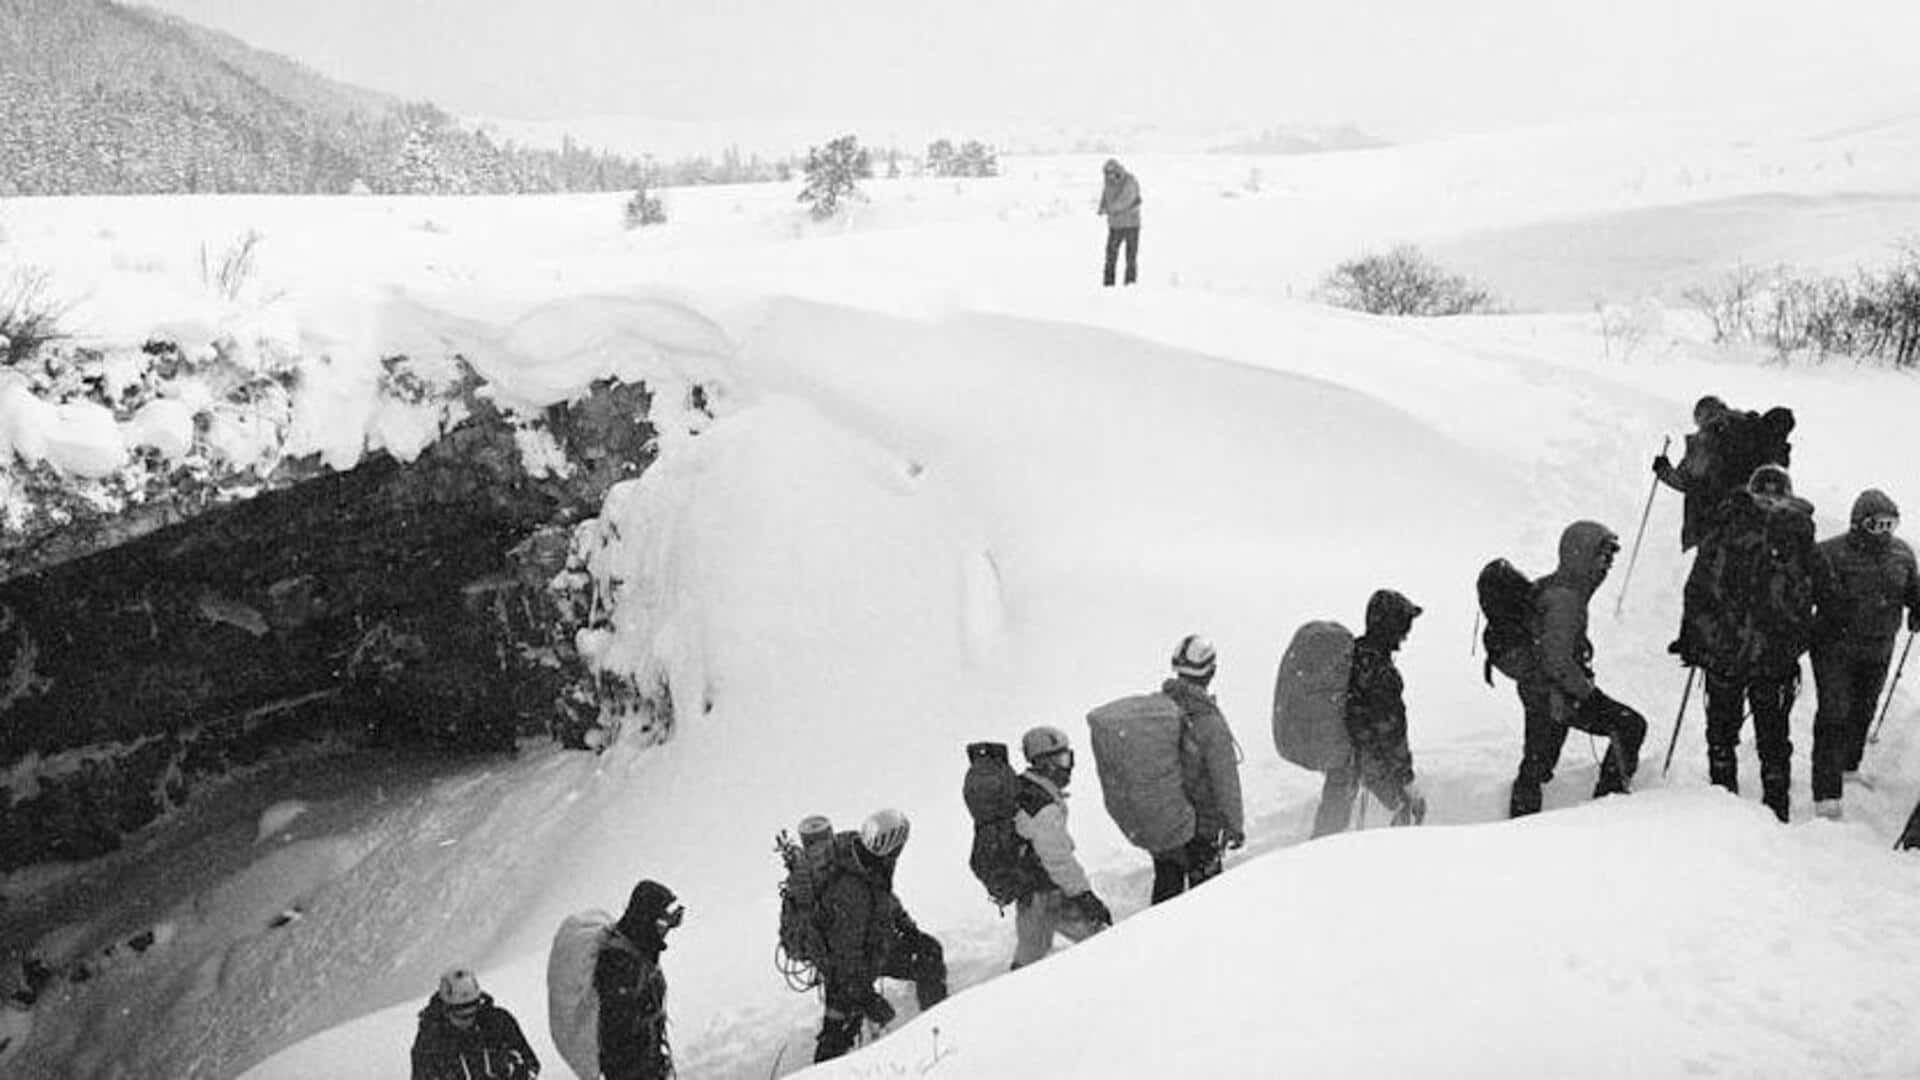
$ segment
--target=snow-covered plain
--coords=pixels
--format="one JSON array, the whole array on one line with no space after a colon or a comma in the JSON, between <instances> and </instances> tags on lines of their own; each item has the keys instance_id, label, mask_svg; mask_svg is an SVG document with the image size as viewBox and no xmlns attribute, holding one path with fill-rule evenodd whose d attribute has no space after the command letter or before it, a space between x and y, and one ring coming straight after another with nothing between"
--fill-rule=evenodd
<instances>
[{"instance_id":1,"label":"snow-covered plain","mask_svg":"<svg viewBox=\"0 0 1920 1080\"><path fill-rule=\"evenodd\" d=\"M7 904L53 960L85 957L156 925L166 940L47 995L12 1069L28 1076L401 1077L419 1008L442 967L465 962L525 1026L552 1075L566 1075L545 1034L545 945L565 913L620 905L639 876L668 881L691 911L665 959L681 1075L742 1078L795 1073L809 1061L819 1002L787 991L771 965L778 870L770 836L815 811L848 828L876 806L899 805L915 822L897 883L908 908L946 945L956 996L821 1073L842 1076L1898 1076L1920 1074L1920 863L1886 850L1920 787L1915 701L1904 686L1842 824L1806 820L1812 693L1795 708L1795 825L1706 787L1697 696L1670 777L1658 773L1683 678L1667 655L1683 577L1677 496L1657 499L1622 617L1614 617L1620 570L1593 603L1600 682L1653 722L1638 793L1588 806L1596 755L1575 734L1540 818L1502 824L1521 723L1511 690L1484 687L1472 646L1474 572L1494 554L1541 574L1565 523L1594 517L1632 541L1662 435L1680 435L1699 394L1796 409L1796 482L1831 535L1863 486L1920 503L1906 442L1920 394L1911 377L1843 362L1782 367L1714 346L1676 293L1749 261L1871 265L1920 224L1920 120L1825 128L1695 119L1546 129L1317 158L1130 158L1147 196L1140 287L1098 288L1097 159L1009 159L998 181L869 181L870 201L828 226L806 223L786 186L668 191L669 226L623 233L617 196L526 199L142 199L15 201L0 208L0 264L47 268L84 336L121 347L159 333L331 359L328 448L335 461L395 441L352 376L384 355L470 355L516 401L562 398L603 371L720 384L714 417L667 415L659 464L607 501L593 568L620 597L612 632L589 643L602 664L667 681L682 716L672 742L591 756L539 747L486 765L329 761L250 777L97 865L14 875ZM1177 638L1209 634L1223 657L1216 691L1244 749L1251 841L1222 878L1181 901L1145 911L1149 869L1103 814L1091 768L1075 779L1073 827L1116 930L1004 979L1013 934L967 871L962 744L1055 722L1081 738L1088 707L1157 682ZM1356 621L1372 588L1398 587L1427 609L1401 658L1430 826L1305 843L1319 779L1277 759L1266 722L1275 661L1295 625L1313 617ZM1316 304L1312 285L1338 259L1404 240L1452 252L1541 309L1436 322L1380 320ZM196 256L252 229L263 235L257 279L232 299L200 281ZM38 412L34 434L111 455L112 433L74 433ZM1804 227L1821 208L1850 215L1845 230ZM1624 310L1636 332L1601 334Z\"/></svg>"}]
</instances>

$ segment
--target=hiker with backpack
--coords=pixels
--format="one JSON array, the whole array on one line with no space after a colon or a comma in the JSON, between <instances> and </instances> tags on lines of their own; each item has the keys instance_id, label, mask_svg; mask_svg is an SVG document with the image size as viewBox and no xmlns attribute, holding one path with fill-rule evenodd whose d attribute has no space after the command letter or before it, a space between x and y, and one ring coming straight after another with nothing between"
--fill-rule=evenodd
<instances>
[{"instance_id":1,"label":"hiker with backpack","mask_svg":"<svg viewBox=\"0 0 1920 1080\"><path fill-rule=\"evenodd\" d=\"M1686 436L1682 460L1676 466L1664 452L1653 459L1653 472L1660 482L1683 494L1682 551L1693 549L1703 532L1708 509L1726 494L1721 468L1723 420L1732 412L1718 396L1705 395L1695 403L1692 415L1697 431Z\"/></svg>"},{"instance_id":2,"label":"hiker with backpack","mask_svg":"<svg viewBox=\"0 0 1920 1080\"><path fill-rule=\"evenodd\" d=\"M1403 681L1392 657L1405 641L1414 620L1423 610L1397 591L1381 589L1370 596L1365 613L1365 633L1353 642L1342 720L1352 750L1343 763L1326 771L1312 834L1315 838L1343 831L1350 822L1356 796L1362 786L1393 813L1392 825L1423 823L1427 804L1415 777L1408 741Z\"/></svg>"},{"instance_id":3,"label":"hiker with backpack","mask_svg":"<svg viewBox=\"0 0 1920 1080\"><path fill-rule=\"evenodd\" d=\"M666 982L659 962L667 933L682 924L686 910L669 888L651 879L637 882L618 921L598 909L568 916L557 930L550 953L547 979L549 1032L563 1060L578 1076L614 1080L662 1080L675 1073L667 1035Z\"/></svg>"},{"instance_id":4,"label":"hiker with backpack","mask_svg":"<svg viewBox=\"0 0 1920 1080\"><path fill-rule=\"evenodd\" d=\"M1194 814L1194 835L1185 845L1153 854L1154 876L1151 903L1157 904L1221 873L1224 850L1241 848L1245 843L1244 812L1238 769L1239 748L1215 699L1208 690L1217 669L1217 654L1208 640L1194 633L1182 638L1171 659L1172 677L1162 682L1161 693L1179 709L1184 725L1179 762L1183 788Z\"/></svg>"},{"instance_id":5,"label":"hiker with backpack","mask_svg":"<svg viewBox=\"0 0 1920 1080\"><path fill-rule=\"evenodd\" d=\"M1854 500L1848 532L1818 543L1813 563L1814 632L1812 646L1812 667L1818 703L1813 732L1812 789L1816 814L1837 819L1842 813L1843 779L1859 770L1875 706L1888 674L1904 608L1908 633L1920 630L1920 575L1912 548L1895 534L1900 512L1892 499L1877 489L1867 489Z\"/></svg>"},{"instance_id":6,"label":"hiker with backpack","mask_svg":"<svg viewBox=\"0 0 1920 1080\"><path fill-rule=\"evenodd\" d=\"M1488 665L1514 677L1525 718L1523 756L1510 796L1510 817L1516 818L1540 811L1543 786L1551 780L1570 728L1609 737L1593 797L1628 792L1648 725L1638 712L1606 695L1597 687L1592 668L1593 648L1587 634L1589 601L1609 572L1621 545L1613 531L1591 520L1570 523L1559 537L1557 569L1532 585L1524 610L1525 624L1516 634L1503 613L1488 611ZM1495 655L1495 636L1502 639Z\"/></svg>"},{"instance_id":7,"label":"hiker with backpack","mask_svg":"<svg viewBox=\"0 0 1920 1080\"><path fill-rule=\"evenodd\" d=\"M1123 246L1126 254L1124 284L1130 286L1136 283L1141 217L1140 213L1141 197L1138 180L1115 159L1109 158L1103 166L1103 187L1097 210L1098 214L1107 218L1108 227L1103 274L1103 285L1110 288L1115 284L1117 260Z\"/></svg>"},{"instance_id":8,"label":"hiker with backpack","mask_svg":"<svg viewBox=\"0 0 1920 1080\"><path fill-rule=\"evenodd\" d=\"M1074 852L1074 843L1067 827L1066 790L1076 761L1067 734L1055 726L1040 726L1029 730L1022 737L1022 752L1030 767L1020 777L1013 826L1036 870L1034 887L1016 899L1016 948L1010 968L1017 970L1048 955L1056 934L1076 943L1113 924L1112 913L1091 887L1090 880Z\"/></svg>"},{"instance_id":9,"label":"hiker with backpack","mask_svg":"<svg viewBox=\"0 0 1920 1080\"><path fill-rule=\"evenodd\" d=\"M913 980L919 1008L925 1012L947 996L947 975L941 943L919 929L892 889L894 870L911 828L907 816L895 809L881 809L868 817L858 833L843 833L834 837L831 870L816 900L826 956L819 966L825 989L825 1012L816 1044L815 1063L840 1057L856 1044L866 1021L885 1028L897 1014L875 983L881 976Z\"/></svg>"},{"instance_id":10,"label":"hiker with backpack","mask_svg":"<svg viewBox=\"0 0 1920 1080\"><path fill-rule=\"evenodd\" d=\"M411 1050L411 1080L530 1080L540 1074L541 1064L514 1017L481 989L473 970L457 966L441 976L437 990L419 1014L416 1037Z\"/></svg>"},{"instance_id":11,"label":"hiker with backpack","mask_svg":"<svg viewBox=\"0 0 1920 1080\"><path fill-rule=\"evenodd\" d=\"M1705 674L1708 764L1711 783L1738 793L1737 746L1749 705L1761 769L1762 800L1781 822L1789 820L1792 745L1789 736L1789 716L1800 680L1800 659L1813 641L1814 507L1794 495L1786 469L1766 464L1754 470L1744 493L1728 498L1706 538L1685 585L1687 620L1678 643L1682 661Z\"/></svg>"}]
</instances>

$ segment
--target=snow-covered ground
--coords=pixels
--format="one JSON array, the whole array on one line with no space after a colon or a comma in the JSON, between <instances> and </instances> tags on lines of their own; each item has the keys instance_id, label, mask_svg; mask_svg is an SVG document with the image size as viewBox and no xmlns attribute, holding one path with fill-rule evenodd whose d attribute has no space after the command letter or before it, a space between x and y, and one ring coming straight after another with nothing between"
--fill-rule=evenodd
<instances>
[{"instance_id":1,"label":"snow-covered ground","mask_svg":"<svg viewBox=\"0 0 1920 1080\"><path fill-rule=\"evenodd\" d=\"M1797 411L1795 482L1830 535L1863 486L1920 502L1903 444L1920 397L1911 377L1845 363L1784 367L1714 348L1674 292L1743 262L1873 263L1918 220L1920 122L1795 129L1696 119L1666 125L1595 124L1313 158L1130 158L1146 194L1140 287L1098 288L1097 159L1009 159L998 181L869 181L870 201L828 226L806 223L787 186L668 191L669 226L622 232L619 196L510 199L140 199L15 201L0 208L0 265L39 265L74 304L71 326L105 344L232 335L355 370L391 353L475 355L516 401L560 398L604 370L721 383L714 419L670 416L658 465L608 500L593 569L621 591L612 633L591 643L603 664L667 681L681 714L672 742L591 756L532 746L518 758L465 766L339 761L253 776L97 865L13 875L1 925L33 928L50 959L109 958L90 982L56 984L12 1066L31 1076L397 1077L435 974L460 961L520 1019L553 1075L566 1075L545 1033L545 945L565 913L618 906L640 876L669 882L691 912L666 956L676 1055L687 1077L766 1077L806 1065L819 1002L787 991L771 963L777 904L772 834L817 811L848 828L877 806L901 806L915 823L897 883L908 908L946 945L957 995L823 1073L850 1076L1349 1076L1896 1076L1920 1073L1920 864L1886 850L1920 787L1914 700L1903 687L1842 824L1807 821L1811 692L1795 708L1795 825L1706 787L1697 696L1670 777L1658 773L1683 676L1667 655L1683 577L1677 496L1658 497L1621 617L1619 570L1593 604L1601 683L1653 722L1639 794L1588 807L1596 754L1576 734L1540 818L1500 824L1521 739L1512 691L1483 686L1473 644L1473 574L1495 554L1544 573L1566 522L1594 517L1631 540L1649 491L1648 461L1702 393ZM1012 931L965 868L964 743L1052 722L1083 738L1088 707L1156 683L1179 636L1196 630L1220 647L1218 696L1244 750L1251 841L1221 880L1147 912L1148 865L1104 816L1091 768L1075 779L1073 828L1117 929L1009 978ZM1319 779L1276 758L1267 726L1273 668L1294 626L1313 617L1357 621L1372 588L1397 587L1427 608L1401 658L1430 827L1304 843ZM1381 320L1315 304L1312 286L1339 258L1414 240L1525 284L1526 311L1431 322ZM258 275L236 299L206 287L197 263L252 228L262 234ZM331 449L350 458L375 414L336 371ZM1631 340L1600 329L1619 310L1631 313ZM1847 229L1804 228L1820 211L1846 215ZM159 926L150 948L104 950Z\"/></svg>"}]
</instances>

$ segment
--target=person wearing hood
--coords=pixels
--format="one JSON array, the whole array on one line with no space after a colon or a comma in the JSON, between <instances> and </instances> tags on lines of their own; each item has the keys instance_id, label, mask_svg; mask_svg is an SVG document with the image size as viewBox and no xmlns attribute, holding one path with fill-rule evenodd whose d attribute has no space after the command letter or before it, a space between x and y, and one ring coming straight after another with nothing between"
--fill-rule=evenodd
<instances>
[{"instance_id":1,"label":"person wearing hood","mask_svg":"<svg viewBox=\"0 0 1920 1080\"><path fill-rule=\"evenodd\" d=\"M1181 741L1180 764L1183 790L1195 814L1194 836L1185 846L1153 854L1154 877L1150 902L1155 905L1221 873L1224 850L1241 848L1245 843L1244 812L1239 774L1239 747L1209 687L1217 669L1217 654L1209 641L1198 634L1188 634L1178 644L1171 661L1173 677L1162 682L1161 691L1180 709L1186 728Z\"/></svg>"},{"instance_id":2,"label":"person wearing hood","mask_svg":"<svg viewBox=\"0 0 1920 1080\"><path fill-rule=\"evenodd\" d=\"M654 880L641 880L633 890L624 913L607 934L595 962L593 981L599 1003L597 1035L602 1080L664 1080L675 1072L666 1027L667 984L659 962L668 932L682 924L686 910L670 889Z\"/></svg>"},{"instance_id":3,"label":"person wearing hood","mask_svg":"<svg viewBox=\"0 0 1920 1080\"><path fill-rule=\"evenodd\" d=\"M1904 609L1908 631L1920 630L1920 577L1912 547L1894 534L1899 524L1899 509L1892 499L1877 489L1867 489L1853 503L1848 532L1818 543L1812 569L1815 612L1812 666L1818 702L1813 734L1812 785L1816 813L1831 819L1841 816L1843 779L1859 769L1873 713L1888 672Z\"/></svg>"},{"instance_id":4,"label":"person wearing hood","mask_svg":"<svg viewBox=\"0 0 1920 1080\"><path fill-rule=\"evenodd\" d=\"M870 814L859 831L835 835L831 874L819 898L827 956L822 966L825 1011L816 1042L815 1063L837 1058L854 1048L866 1021L883 1028L895 1018L895 1010L875 984L880 976L913 980L918 1007L924 1012L945 998L948 991L943 949L939 941L919 928L893 890L894 871L911 829L907 816L897 809L885 808Z\"/></svg>"},{"instance_id":5,"label":"person wearing hood","mask_svg":"<svg viewBox=\"0 0 1920 1080\"><path fill-rule=\"evenodd\" d=\"M411 1080L530 1080L540 1074L541 1064L514 1017L481 990L473 970L457 966L441 976L437 990L420 1013L417 1034L411 1050Z\"/></svg>"},{"instance_id":6,"label":"person wearing hood","mask_svg":"<svg viewBox=\"0 0 1920 1080\"><path fill-rule=\"evenodd\" d=\"M1569 728L1609 737L1609 747L1599 771L1594 798L1628 792L1637 768L1647 723L1639 713L1598 690L1592 671L1593 649L1587 634L1589 600L1608 574L1620 547L1618 537L1606 527L1590 520L1569 524L1559 539L1557 569L1535 585L1531 628L1539 661L1516 686L1526 716L1523 755L1511 792L1510 816L1519 817L1540 811L1543 786L1552 779Z\"/></svg>"},{"instance_id":7,"label":"person wearing hood","mask_svg":"<svg viewBox=\"0 0 1920 1080\"><path fill-rule=\"evenodd\" d=\"M1426 801L1415 776L1408 739L1403 680L1392 659L1423 610L1397 591L1382 589L1373 593L1366 607L1364 634L1354 642L1345 703L1344 724L1354 751L1350 764L1326 772L1312 835L1318 837L1343 831L1351 819L1354 800L1361 785L1393 813L1393 825L1419 824L1425 820Z\"/></svg>"},{"instance_id":8,"label":"person wearing hood","mask_svg":"<svg viewBox=\"0 0 1920 1080\"><path fill-rule=\"evenodd\" d=\"M1125 285L1134 285L1137 278L1137 259L1139 246L1141 193L1137 179L1116 160L1109 158L1103 166L1103 188L1097 212L1108 219L1108 227L1103 278L1104 286L1112 287L1115 283L1117 257L1123 245L1126 252Z\"/></svg>"},{"instance_id":9,"label":"person wearing hood","mask_svg":"<svg viewBox=\"0 0 1920 1080\"><path fill-rule=\"evenodd\" d=\"M1771 464L1755 468L1744 491L1728 499L1701 547L1684 589L1688 621L1682 628L1683 662L1704 672L1709 776L1714 785L1738 793L1737 749L1746 711L1750 706L1761 772L1762 800L1782 823L1789 819L1792 750L1788 720L1800 679L1800 658L1811 645L1814 623L1814 507L1794 494L1787 469Z\"/></svg>"},{"instance_id":10,"label":"person wearing hood","mask_svg":"<svg viewBox=\"0 0 1920 1080\"><path fill-rule=\"evenodd\" d=\"M1727 492L1718 480L1727 451L1724 430L1731 409L1716 395L1705 395L1695 403L1692 415L1697 431L1685 436L1685 452L1677 466L1663 453L1654 459L1653 472L1660 482L1683 495L1681 545L1683 552L1695 547L1704 531L1709 509Z\"/></svg>"}]
</instances>

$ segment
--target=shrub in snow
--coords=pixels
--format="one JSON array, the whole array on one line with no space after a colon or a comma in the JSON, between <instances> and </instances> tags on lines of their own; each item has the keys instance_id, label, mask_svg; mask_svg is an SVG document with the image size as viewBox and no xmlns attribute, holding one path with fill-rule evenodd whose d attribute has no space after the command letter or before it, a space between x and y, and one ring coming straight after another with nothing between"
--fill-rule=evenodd
<instances>
[{"instance_id":1,"label":"shrub in snow","mask_svg":"<svg viewBox=\"0 0 1920 1080\"><path fill-rule=\"evenodd\" d=\"M999 175L997 157L991 148L977 140L967 140L956 149L948 139L939 139L929 144L927 151L927 170L931 175L943 177L991 177Z\"/></svg>"},{"instance_id":2,"label":"shrub in snow","mask_svg":"<svg viewBox=\"0 0 1920 1080\"><path fill-rule=\"evenodd\" d=\"M68 336L60 329L60 320L71 306L52 297L47 273L37 268L16 268L0 286L0 352L7 367L19 366L47 343Z\"/></svg>"},{"instance_id":3,"label":"shrub in snow","mask_svg":"<svg viewBox=\"0 0 1920 1080\"><path fill-rule=\"evenodd\" d=\"M1341 264L1323 282L1322 291L1334 305L1376 314L1403 316L1444 316L1491 312L1497 309L1488 290L1461 275L1445 271L1412 245L1403 245L1383 254L1370 254Z\"/></svg>"},{"instance_id":4,"label":"shrub in snow","mask_svg":"<svg viewBox=\"0 0 1920 1080\"><path fill-rule=\"evenodd\" d=\"M1884 361L1903 368L1920 364L1920 244L1909 242L1890 267L1857 269L1852 278L1803 274L1784 266L1767 272L1740 265L1727 273L1716 285L1688 289L1683 296L1710 321L1716 343L1753 342L1765 345L1782 361L1806 355L1820 360L1835 355Z\"/></svg>"},{"instance_id":5,"label":"shrub in snow","mask_svg":"<svg viewBox=\"0 0 1920 1080\"><path fill-rule=\"evenodd\" d=\"M667 217L663 203L657 196L651 195L644 184L637 188L625 204L624 217L626 228L630 230L649 225L666 223Z\"/></svg>"},{"instance_id":6,"label":"shrub in snow","mask_svg":"<svg viewBox=\"0 0 1920 1080\"><path fill-rule=\"evenodd\" d=\"M211 257L206 242L201 243L199 253L199 268L202 282L228 301L237 300L241 291L253 277L256 267L255 258L258 246L263 238L258 231L250 229L241 236L235 239L217 259Z\"/></svg>"},{"instance_id":7,"label":"shrub in snow","mask_svg":"<svg viewBox=\"0 0 1920 1080\"><path fill-rule=\"evenodd\" d=\"M825 148L810 147L805 167L805 184L797 199L808 205L811 216L816 220L825 220L834 216L846 200L858 196L858 180L872 177L869 151L860 147L855 136L845 135L828 143Z\"/></svg>"}]
</instances>

